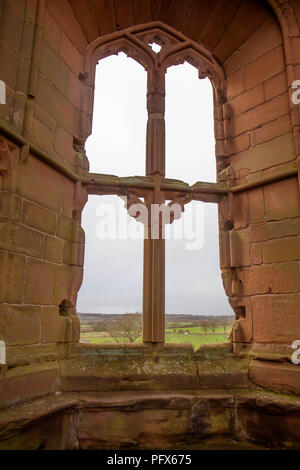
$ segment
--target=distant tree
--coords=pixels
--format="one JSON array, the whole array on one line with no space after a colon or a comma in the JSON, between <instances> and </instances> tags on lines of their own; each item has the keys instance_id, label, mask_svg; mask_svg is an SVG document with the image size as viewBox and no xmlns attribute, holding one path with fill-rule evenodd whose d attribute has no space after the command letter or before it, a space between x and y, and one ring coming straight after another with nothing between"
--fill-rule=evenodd
<instances>
[{"instance_id":1,"label":"distant tree","mask_svg":"<svg viewBox=\"0 0 300 470\"><path fill-rule=\"evenodd\" d=\"M119 318L108 323L107 328L108 332L115 342L119 343L124 342L133 343L141 336L142 330L142 317L141 313L137 312L133 314L126 314Z\"/></svg>"},{"instance_id":2,"label":"distant tree","mask_svg":"<svg viewBox=\"0 0 300 470\"><path fill-rule=\"evenodd\" d=\"M215 319L211 318L208 323L208 329L211 330L212 334L216 334L215 333L217 327L217 323Z\"/></svg>"},{"instance_id":3,"label":"distant tree","mask_svg":"<svg viewBox=\"0 0 300 470\"><path fill-rule=\"evenodd\" d=\"M93 330L96 332L103 332L107 331L108 326L109 322L110 321L104 320L97 320L99 321L95 321L92 325Z\"/></svg>"},{"instance_id":4,"label":"distant tree","mask_svg":"<svg viewBox=\"0 0 300 470\"><path fill-rule=\"evenodd\" d=\"M209 327L209 323L208 320L204 320L200 322L200 326L203 328L205 336L207 333L207 331Z\"/></svg>"}]
</instances>

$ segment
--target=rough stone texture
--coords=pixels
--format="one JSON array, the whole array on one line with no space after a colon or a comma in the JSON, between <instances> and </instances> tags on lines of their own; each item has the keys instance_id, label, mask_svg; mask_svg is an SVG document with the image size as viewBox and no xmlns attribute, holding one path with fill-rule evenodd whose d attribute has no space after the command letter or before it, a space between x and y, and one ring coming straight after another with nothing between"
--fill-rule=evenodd
<instances>
[{"instance_id":1,"label":"rough stone texture","mask_svg":"<svg viewBox=\"0 0 300 470\"><path fill-rule=\"evenodd\" d=\"M169 449L238 449L299 449L299 431L300 401L287 397L283 397L270 393L221 391L217 392L209 390L203 392L125 392L65 394L55 397L42 398L4 411L0 415L0 450L17 449Z\"/></svg>"},{"instance_id":2,"label":"rough stone texture","mask_svg":"<svg viewBox=\"0 0 300 470\"><path fill-rule=\"evenodd\" d=\"M292 341L300 339L299 323L300 301L299 271L300 249L300 199L299 195L300 119L299 105L293 105L290 99L292 81L300 78L299 40L300 10L298 1L215 0L198 2L184 1L97 1L57 0L42 2L3 0L0 4L0 77L7 85L7 101L0 109L0 336L8 345L8 369L0 368L0 406L34 399L62 390L81 391L98 390L175 390L181 387L195 391L202 388L227 389L248 386L248 372L252 384L282 392L299 394L299 367L290 363ZM228 185L229 193L213 199L219 203L220 233L220 254L223 284L236 316L232 337L233 349L238 359L222 349L179 352L171 349L161 356L147 348L103 350L71 345L79 341L79 322L76 316L60 317L59 306L66 300L76 308L76 298L82 279L84 240L79 220L87 195L79 179L88 179L88 163L82 149L91 129L93 94L93 72L86 77L84 64L94 65L86 53L89 44L108 33L120 34L124 29L159 20L155 27L167 28L171 37L179 31L207 51L207 56L216 58L225 75L215 86L218 91L215 102L215 128L218 181ZM7 448L41 448L106 446L110 438L118 446L126 445L126 435L140 419L151 419L155 433L161 418L161 440L171 446L182 434L189 443L194 435L206 440L196 426L222 436L232 430L227 405L216 406L215 422L207 422L206 406L211 402L204 400L195 419L191 419L189 407L158 410L149 418L149 409L136 409L136 420L127 418L126 411L111 410L104 413L83 411L80 419L72 413L62 416L54 406L53 415L46 417L47 401L39 403L44 412L34 423L29 420L16 441L14 436L5 435ZM283 404L279 411L263 401L244 398L236 402L236 419L244 439L270 447L292 447L299 444L299 408ZM94 432L104 421L111 430L107 441L98 442ZM141 428L133 432L130 445L144 445ZM122 422L124 434L121 441L117 443L115 422ZM75 443L72 432L79 421L82 439ZM153 432L147 436L153 445L158 445ZM70 429L68 436L59 437L63 428ZM284 360L277 351L285 347ZM163 135L154 134L161 145ZM167 424L167 420L174 424L174 432ZM249 370L247 360L253 352ZM277 435L271 434L271 429L278 429Z\"/></svg>"}]
</instances>

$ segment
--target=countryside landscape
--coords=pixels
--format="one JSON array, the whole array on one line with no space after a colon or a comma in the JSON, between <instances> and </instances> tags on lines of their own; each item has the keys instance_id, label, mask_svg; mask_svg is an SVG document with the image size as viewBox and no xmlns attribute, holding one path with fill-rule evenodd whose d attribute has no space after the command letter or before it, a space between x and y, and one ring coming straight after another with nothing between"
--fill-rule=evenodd
<instances>
[{"instance_id":1,"label":"countryside landscape","mask_svg":"<svg viewBox=\"0 0 300 470\"><path fill-rule=\"evenodd\" d=\"M231 331L233 320L233 316L177 315L166 315L166 343L187 343L192 344L194 350L203 344L211 344L227 342ZM129 314L107 314L79 313L81 324L81 332L80 341L86 343L104 344L119 343L138 343L142 341L142 316L140 312Z\"/></svg>"}]
</instances>

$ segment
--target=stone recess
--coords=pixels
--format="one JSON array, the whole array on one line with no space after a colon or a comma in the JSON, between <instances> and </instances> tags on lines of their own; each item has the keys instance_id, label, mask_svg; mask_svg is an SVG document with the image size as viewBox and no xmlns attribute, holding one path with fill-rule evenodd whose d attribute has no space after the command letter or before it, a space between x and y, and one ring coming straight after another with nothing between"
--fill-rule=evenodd
<instances>
[{"instance_id":1,"label":"stone recess","mask_svg":"<svg viewBox=\"0 0 300 470\"><path fill-rule=\"evenodd\" d=\"M269 448L299 448L299 367L291 362L293 340L300 340L300 107L291 101L292 83L300 78L300 8L298 0L212 0L208 1L174 0L91 0L84 2L76 0L1 0L0 5L0 79L6 83L6 104L0 104L0 340L7 344L7 366L0 366L0 448L130 448L192 446L234 447L233 440ZM148 300L152 291L156 304L145 302L147 340L155 343L147 346L103 348L79 343L80 326L76 311L77 295L82 282L85 239L81 224L81 214L89 193L97 194L129 192L132 201L144 196L145 187L158 198L186 200L190 198L219 204L220 258L223 285L235 315L230 344L205 348L195 352L190 349L156 345L163 340L163 273L148 255L146 273ZM90 174L84 146L92 125L95 64L102 58L122 50L141 63L149 73L148 88L147 181L141 177L133 180ZM209 75L214 87L214 100L217 184L198 183L190 190L181 182L165 182L164 147L164 68L187 59L197 68L201 79ZM163 43L162 54L153 57L146 47L153 38ZM163 258L164 246L160 241L146 246L148 253L157 249ZM60 307L67 304L72 314L64 316Z\"/></svg>"}]
</instances>

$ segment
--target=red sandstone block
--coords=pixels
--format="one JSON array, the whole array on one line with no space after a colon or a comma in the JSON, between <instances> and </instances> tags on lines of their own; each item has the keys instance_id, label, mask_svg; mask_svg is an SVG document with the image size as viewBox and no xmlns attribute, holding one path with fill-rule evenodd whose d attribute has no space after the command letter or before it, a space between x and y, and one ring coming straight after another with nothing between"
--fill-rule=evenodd
<instances>
[{"instance_id":1,"label":"red sandstone block","mask_svg":"<svg viewBox=\"0 0 300 470\"><path fill-rule=\"evenodd\" d=\"M40 68L41 73L59 90L65 95L67 93L68 79L68 68L57 52L52 50L48 43L44 41L42 47L41 53ZM47 109L44 110L47 111Z\"/></svg>"},{"instance_id":2,"label":"red sandstone block","mask_svg":"<svg viewBox=\"0 0 300 470\"><path fill-rule=\"evenodd\" d=\"M73 136L69 133L63 128L61 127L57 127L55 135L54 143L54 147L55 151L59 153L63 158L72 164L74 164L75 154L75 152L73 148Z\"/></svg>"},{"instance_id":3,"label":"red sandstone block","mask_svg":"<svg viewBox=\"0 0 300 470\"><path fill-rule=\"evenodd\" d=\"M292 6L295 16L298 20L298 24L299 24L300 16L300 5L298 0L290 0L290 3Z\"/></svg>"},{"instance_id":4,"label":"red sandstone block","mask_svg":"<svg viewBox=\"0 0 300 470\"><path fill-rule=\"evenodd\" d=\"M3 387L0 387L0 401L2 405L11 405L15 406L17 402L22 402L35 399L44 396L53 395L57 389L58 377L58 367L56 362L48 362L41 364L31 364L27 366L15 367L8 370L6 378L4 381Z\"/></svg>"},{"instance_id":5,"label":"red sandstone block","mask_svg":"<svg viewBox=\"0 0 300 470\"><path fill-rule=\"evenodd\" d=\"M216 118L215 117L214 124L214 131L215 139L222 139L224 134L223 129L223 121L216 120Z\"/></svg>"},{"instance_id":6,"label":"red sandstone block","mask_svg":"<svg viewBox=\"0 0 300 470\"><path fill-rule=\"evenodd\" d=\"M9 220L13 222L17 222L20 220L21 208L21 198L14 194L10 192L2 192L0 195L0 220Z\"/></svg>"},{"instance_id":7,"label":"red sandstone block","mask_svg":"<svg viewBox=\"0 0 300 470\"><path fill-rule=\"evenodd\" d=\"M236 320L233 325L233 342L251 342L253 335L252 305L252 301L251 297L243 297L239 296L234 298L229 299L230 304L234 310L236 315Z\"/></svg>"},{"instance_id":8,"label":"red sandstone block","mask_svg":"<svg viewBox=\"0 0 300 470\"><path fill-rule=\"evenodd\" d=\"M270 240L265 242L263 251L264 257L264 262L267 263L278 262L292 260L300 260L300 235L295 237L288 237L280 239Z\"/></svg>"},{"instance_id":9,"label":"red sandstone block","mask_svg":"<svg viewBox=\"0 0 300 470\"><path fill-rule=\"evenodd\" d=\"M60 216L58 219L57 236L69 241L72 239L73 225L73 220Z\"/></svg>"},{"instance_id":10,"label":"red sandstone block","mask_svg":"<svg viewBox=\"0 0 300 470\"><path fill-rule=\"evenodd\" d=\"M224 143L225 147L225 151L226 155L231 155L233 154L242 152L249 149L250 145L250 135L249 133L245 133L235 138L226 140Z\"/></svg>"},{"instance_id":11,"label":"red sandstone block","mask_svg":"<svg viewBox=\"0 0 300 470\"><path fill-rule=\"evenodd\" d=\"M137 24L149 22L152 20L152 15L151 0L146 0L142 2L138 0L133 0L134 13L135 23Z\"/></svg>"},{"instance_id":12,"label":"red sandstone block","mask_svg":"<svg viewBox=\"0 0 300 470\"><path fill-rule=\"evenodd\" d=\"M70 281L71 293L70 300L71 304L75 306L76 305L78 293L82 283L83 277L83 268L78 266L72 266L71 269L71 283Z\"/></svg>"},{"instance_id":13,"label":"red sandstone block","mask_svg":"<svg viewBox=\"0 0 300 470\"><path fill-rule=\"evenodd\" d=\"M7 346L35 344L40 342L41 307L25 306L24 305L20 306L2 305L0 309L0 337L6 342Z\"/></svg>"},{"instance_id":14,"label":"red sandstone block","mask_svg":"<svg viewBox=\"0 0 300 470\"><path fill-rule=\"evenodd\" d=\"M59 307L43 307L42 315L41 338L41 343L54 343L63 342L66 340L66 336L67 318L59 316Z\"/></svg>"},{"instance_id":15,"label":"red sandstone block","mask_svg":"<svg viewBox=\"0 0 300 470\"><path fill-rule=\"evenodd\" d=\"M19 8L12 3L21 3L19 2L5 2L2 7L1 16L1 42L7 45L12 52L17 56L19 52L22 38L23 26L23 18L24 12L20 13Z\"/></svg>"},{"instance_id":16,"label":"red sandstone block","mask_svg":"<svg viewBox=\"0 0 300 470\"><path fill-rule=\"evenodd\" d=\"M53 119L45 112L38 106L35 106L34 110L33 123L31 133L31 137L34 143L38 144L42 148L51 152L53 152L53 141L55 129L56 124L54 119Z\"/></svg>"},{"instance_id":17,"label":"red sandstone block","mask_svg":"<svg viewBox=\"0 0 300 470\"><path fill-rule=\"evenodd\" d=\"M204 0L204 1L197 3L191 5L189 20L184 23L182 32L188 37L196 41L199 39L199 32L201 32L206 24L211 14L211 5L208 0ZM153 20L158 19L158 15L160 7L160 0L149 0L152 5ZM140 3L139 0L135 0L135 4Z\"/></svg>"},{"instance_id":18,"label":"red sandstone block","mask_svg":"<svg viewBox=\"0 0 300 470\"><path fill-rule=\"evenodd\" d=\"M258 296L253 298L253 314L254 336L254 341L259 343L272 342L283 342L287 344L292 344L293 341L300 338L300 324L299 320L300 302L300 294L288 294L284 295L276 295Z\"/></svg>"},{"instance_id":19,"label":"red sandstone block","mask_svg":"<svg viewBox=\"0 0 300 470\"><path fill-rule=\"evenodd\" d=\"M271 140L279 136L287 134L292 131L292 124L290 114L289 114L273 121L263 126L256 129L255 132L255 138L256 144L260 144Z\"/></svg>"},{"instance_id":20,"label":"red sandstone block","mask_svg":"<svg viewBox=\"0 0 300 470\"><path fill-rule=\"evenodd\" d=\"M46 236L45 240L44 255L43 257L45 260L57 263L63 263L64 240L60 238L54 237L50 237Z\"/></svg>"},{"instance_id":21,"label":"red sandstone block","mask_svg":"<svg viewBox=\"0 0 300 470\"><path fill-rule=\"evenodd\" d=\"M1 79L5 82L6 86L10 88L11 90L15 90L17 81L18 67L18 61L16 55L7 47L3 44L0 44L0 53Z\"/></svg>"},{"instance_id":22,"label":"red sandstone block","mask_svg":"<svg viewBox=\"0 0 300 470\"><path fill-rule=\"evenodd\" d=\"M226 61L224 65L227 73L231 73L252 62L282 44L282 34L275 19L271 18L264 24L232 55Z\"/></svg>"},{"instance_id":23,"label":"red sandstone block","mask_svg":"<svg viewBox=\"0 0 300 470\"><path fill-rule=\"evenodd\" d=\"M76 17L80 18L80 22L83 31L85 35L89 42L91 42L99 36L99 31L97 19L95 9L95 4L94 0L85 0L85 5L84 14L82 14L82 0L69 0Z\"/></svg>"},{"instance_id":24,"label":"red sandstone block","mask_svg":"<svg viewBox=\"0 0 300 470\"><path fill-rule=\"evenodd\" d=\"M80 109L82 87L83 87L82 83L74 73L70 70L69 73L68 87L67 94L68 98L73 105L78 109Z\"/></svg>"},{"instance_id":25,"label":"red sandstone block","mask_svg":"<svg viewBox=\"0 0 300 470\"><path fill-rule=\"evenodd\" d=\"M28 304L49 305L54 305L54 293L55 271L55 265L46 262L29 259L27 263L25 279L24 299L24 303Z\"/></svg>"},{"instance_id":26,"label":"red sandstone block","mask_svg":"<svg viewBox=\"0 0 300 470\"><path fill-rule=\"evenodd\" d=\"M235 0L228 0L226 4L222 2L218 2L212 6L210 3L210 14L201 29L198 22L198 42L200 41L208 47L208 49L212 51L216 47L220 40L223 36L234 15L237 10L237 5ZM203 10L203 7L206 2L202 1L200 9ZM196 4L196 9L200 10L199 9L199 4Z\"/></svg>"},{"instance_id":27,"label":"red sandstone block","mask_svg":"<svg viewBox=\"0 0 300 470\"><path fill-rule=\"evenodd\" d=\"M287 93L286 93L258 106L257 107L237 116L233 116L231 128L232 136L238 135L250 130L254 129L276 119L289 113L290 111L289 97Z\"/></svg>"},{"instance_id":28,"label":"red sandstone block","mask_svg":"<svg viewBox=\"0 0 300 470\"><path fill-rule=\"evenodd\" d=\"M22 253L31 256L37 257L41 257L42 251L43 238L43 234L32 230L20 225L14 224L7 222L0 222L0 248L9 250L13 252Z\"/></svg>"},{"instance_id":29,"label":"red sandstone block","mask_svg":"<svg viewBox=\"0 0 300 470\"><path fill-rule=\"evenodd\" d=\"M237 194L232 197L232 202L229 207L232 214L234 214L234 228L239 229L247 227L249 224L249 207L248 192L243 192L238 194ZM231 199L228 201L231 202Z\"/></svg>"},{"instance_id":30,"label":"red sandstone block","mask_svg":"<svg viewBox=\"0 0 300 470\"><path fill-rule=\"evenodd\" d=\"M61 212L61 215L66 217L70 219L72 219L73 215L74 205L74 196L75 186L74 182L71 181L67 179L64 180L63 193Z\"/></svg>"},{"instance_id":31,"label":"red sandstone block","mask_svg":"<svg viewBox=\"0 0 300 470\"><path fill-rule=\"evenodd\" d=\"M264 219L264 197L263 188L257 188L252 190L251 189L248 193L249 203L249 219L251 223L255 223L262 222Z\"/></svg>"},{"instance_id":32,"label":"red sandstone block","mask_svg":"<svg viewBox=\"0 0 300 470\"><path fill-rule=\"evenodd\" d=\"M54 134L52 130L51 130L47 127L38 119L34 116L33 121L33 125L31 130L31 134L32 142L38 145L45 150L51 152L53 152L53 146Z\"/></svg>"},{"instance_id":33,"label":"red sandstone block","mask_svg":"<svg viewBox=\"0 0 300 470\"><path fill-rule=\"evenodd\" d=\"M243 153L231 157L231 162L235 171L241 173L241 171L245 170L246 174L252 173L271 168L275 165L277 165L294 160L295 154L293 137L291 134L287 134L271 141L257 146Z\"/></svg>"},{"instance_id":34,"label":"red sandstone block","mask_svg":"<svg viewBox=\"0 0 300 470\"><path fill-rule=\"evenodd\" d=\"M263 244L261 243L252 243L251 246L251 260L254 265L259 265L263 263Z\"/></svg>"},{"instance_id":35,"label":"red sandstone block","mask_svg":"<svg viewBox=\"0 0 300 470\"><path fill-rule=\"evenodd\" d=\"M23 206L22 217L22 221L24 224L50 234L54 234L56 229L56 217L57 217L56 213L48 210L38 205L31 203L27 201L24 201Z\"/></svg>"},{"instance_id":36,"label":"red sandstone block","mask_svg":"<svg viewBox=\"0 0 300 470\"><path fill-rule=\"evenodd\" d=\"M241 94L234 98L230 100L230 104L234 115L238 115L250 109L255 107L260 104L264 103L264 89L262 84L258 86Z\"/></svg>"},{"instance_id":37,"label":"red sandstone block","mask_svg":"<svg viewBox=\"0 0 300 470\"><path fill-rule=\"evenodd\" d=\"M62 190L62 185L63 177L54 170L44 163L36 158L30 155L26 165L23 166L22 171L22 178L19 178L16 184L16 191L21 195L45 207L55 211L59 211L61 206Z\"/></svg>"},{"instance_id":38,"label":"red sandstone block","mask_svg":"<svg viewBox=\"0 0 300 470\"><path fill-rule=\"evenodd\" d=\"M0 251L0 264L1 268L0 273L0 302L11 303L17 304L22 303L22 298L24 282L25 263L26 261L25 256L14 254L7 251ZM1 306L0 309L1 312Z\"/></svg>"},{"instance_id":39,"label":"red sandstone block","mask_svg":"<svg viewBox=\"0 0 300 470\"><path fill-rule=\"evenodd\" d=\"M251 237L251 241L263 241L278 238L296 235L300 235L300 218L296 218L288 220L257 225L258 226L252 226L250 230Z\"/></svg>"},{"instance_id":40,"label":"red sandstone block","mask_svg":"<svg viewBox=\"0 0 300 470\"><path fill-rule=\"evenodd\" d=\"M47 8L48 10L64 32L81 52L85 51L86 47L88 46L88 42L76 17L68 1L66 0L50 0L52 1L47 3Z\"/></svg>"},{"instance_id":41,"label":"red sandstone block","mask_svg":"<svg viewBox=\"0 0 300 470\"><path fill-rule=\"evenodd\" d=\"M85 243L85 233L83 229L80 224L76 221L74 221L73 228L72 241L74 242L81 243Z\"/></svg>"},{"instance_id":42,"label":"red sandstone block","mask_svg":"<svg viewBox=\"0 0 300 470\"><path fill-rule=\"evenodd\" d=\"M115 17L114 6L112 2L108 2L105 0L95 0L95 9L98 22L101 34L108 34L114 32L116 29Z\"/></svg>"},{"instance_id":43,"label":"red sandstone block","mask_svg":"<svg viewBox=\"0 0 300 470\"><path fill-rule=\"evenodd\" d=\"M226 294L229 298L230 297L233 295L232 292L232 286L233 278L232 269L227 269L223 268L221 272L222 279L222 283Z\"/></svg>"},{"instance_id":44,"label":"red sandstone block","mask_svg":"<svg viewBox=\"0 0 300 470\"><path fill-rule=\"evenodd\" d=\"M227 231L219 231L219 237L220 257L220 264L221 268L225 268L230 267L230 256L229 252L230 248L229 241L229 232Z\"/></svg>"},{"instance_id":45,"label":"red sandstone block","mask_svg":"<svg viewBox=\"0 0 300 470\"><path fill-rule=\"evenodd\" d=\"M225 152L224 144L223 140L216 140L215 145L215 154L216 158L220 158L224 157L226 153Z\"/></svg>"},{"instance_id":46,"label":"red sandstone block","mask_svg":"<svg viewBox=\"0 0 300 470\"><path fill-rule=\"evenodd\" d=\"M284 71L285 66L283 48L284 47L280 46L279 47L259 58L247 66L246 65L244 73L245 83L245 90L252 88L274 76Z\"/></svg>"},{"instance_id":47,"label":"red sandstone block","mask_svg":"<svg viewBox=\"0 0 300 470\"><path fill-rule=\"evenodd\" d=\"M299 292L300 286L300 272L298 262L290 262L286 263L279 263L264 265L254 266L248 269L239 270L239 277L242 281L243 289L243 296L272 293L274 294L289 293L294 293Z\"/></svg>"},{"instance_id":48,"label":"red sandstone block","mask_svg":"<svg viewBox=\"0 0 300 470\"><path fill-rule=\"evenodd\" d=\"M300 38L293 38L291 39L292 55L294 63L299 64L300 64Z\"/></svg>"},{"instance_id":49,"label":"red sandstone block","mask_svg":"<svg viewBox=\"0 0 300 470\"><path fill-rule=\"evenodd\" d=\"M30 72L30 62L26 60L20 59L19 64L19 70L16 83L16 91L23 93L25 96L27 93L29 80Z\"/></svg>"},{"instance_id":50,"label":"red sandstone block","mask_svg":"<svg viewBox=\"0 0 300 470\"><path fill-rule=\"evenodd\" d=\"M75 112L75 108L66 97L63 93L54 86L47 80L40 75L39 80L37 94L37 104L55 120L57 124L63 127L72 134L73 129ZM68 75L67 78L68 81Z\"/></svg>"},{"instance_id":51,"label":"red sandstone block","mask_svg":"<svg viewBox=\"0 0 300 470\"><path fill-rule=\"evenodd\" d=\"M240 71L235 72L227 77L227 91L228 99L230 99L237 95L238 95L244 91L244 69L238 70Z\"/></svg>"},{"instance_id":52,"label":"red sandstone block","mask_svg":"<svg viewBox=\"0 0 300 470\"><path fill-rule=\"evenodd\" d=\"M234 230L230 231L230 255L231 267L249 266L251 263L250 254L249 231L247 228L242 230L236 231Z\"/></svg>"},{"instance_id":53,"label":"red sandstone block","mask_svg":"<svg viewBox=\"0 0 300 470\"><path fill-rule=\"evenodd\" d=\"M251 381L260 386L269 389L279 391L285 393L300 394L300 370L299 366L286 363L277 363L258 361L250 361L249 374ZM282 429L285 441L286 439L286 433L284 430L290 429L292 433L297 431L299 428L298 424L290 425L292 424L281 420ZM288 415L290 419L292 415Z\"/></svg>"},{"instance_id":54,"label":"red sandstone block","mask_svg":"<svg viewBox=\"0 0 300 470\"><path fill-rule=\"evenodd\" d=\"M238 6L237 2L233 2L233 6L236 10L234 16L230 18L230 22L216 48L214 52L222 62L228 58L232 54L249 38L250 38L255 31L269 18L268 10L260 3L249 1L245 1ZM232 2L225 2L227 3L220 2L225 9L224 16L227 16L228 12L228 7L232 6Z\"/></svg>"},{"instance_id":55,"label":"red sandstone block","mask_svg":"<svg viewBox=\"0 0 300 470\"><path fill-rule=\"evenodd\" d=\"M69 300L72 304L71 295L71 289L73 281L73 276L72 268L68 266L62 265L55 265L55 284L52 284L54 298L53 305L59 305L65 300Z\"/></svg>"},{"instance_id":56,"label":"red sandstone block","mask_svg":"<svg viewBox=\"0 0 300 470\"><path fill-rule=\"evenodd\" d=\"M60 46L62 33L61 29L59 25L54 19L52 15L46 10L45 15L44 23L44 27L43 31L44 37L51 47L56 51L58 51Z\"/></svg>"},{"instance_id":57,"label":"red sandstone block","mask_svg":"<svg viewBox=\"0 0 300 470\"><path fill-rule=\"evenodd\" d=\"M81 71L81 68L82 56L78 50L66 35L63 32L61 41L60 52L61 56L66 63L76 76L78 76Z\"/></svg>"},{"instance_id":58,"label":"red sandstone block","mask_svg":"<svg viewBox=\"0 0 300 470\"><path fill-rule=\"evenodd\" d=\"M84 262L84 244L78 243L71 243L70 251L70 255L69 264L72 265L79 266L83 266Z\"/></svg>"},{"instance_id":59,"label":"red sandstone block","mask_svg":"<svg viewBox=\"0 0 300 470\"><path fill-rule=\"evenodd\" d=\"M296 178L291 178L271 184L265 186L264 190L265 208L265 217L268 221L292 218L295 217L300 216L300 199L298 179ZM289 200L288 205L285 197L282 195L288 195Z\"/></svg>"},{"instance_id":60,"label":"red sandstone block","mask_svg":"<svg viewBox=\"0 0 300 470\"><path fill-rule=\"evenodd\" d=\"M114 4L115 6L115 18L116 24L118 29L126 28L133 25L134 23L134 19L132 6L132 2L128 0L115 0Z\"/></svg>"},{"instance_id":61,"label":"red sandstone block","mask_svg":"<svg viewBox=\"0 0 300 470\"><path fill-rule=\"evenodd\" d=\"M288 87L286 71L283 72L270 79L265 82L264 83L264 87L265 99L266 101L270 99L287 91Z\"/></svg>"}]
</instances>

